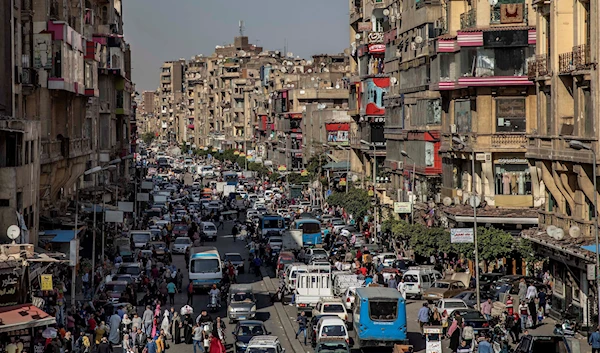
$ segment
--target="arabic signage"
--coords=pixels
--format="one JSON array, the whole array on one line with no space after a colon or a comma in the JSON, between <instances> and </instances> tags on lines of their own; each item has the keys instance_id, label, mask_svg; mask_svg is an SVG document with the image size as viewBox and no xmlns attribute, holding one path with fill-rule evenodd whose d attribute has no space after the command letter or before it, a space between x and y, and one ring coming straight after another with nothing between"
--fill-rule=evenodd
<instances>
[{"instance_id":1,"label":"arabic signage","mask_svg":"<svg viewBox=\"0 0 600 353\"><path fill-rule=\"evenodd\" d=\"M358 32L369 32L372 30L372 26L371 22L359 22L358 25Z\"/></svg>"},{"instance_id":2,"label":"arabic signage","mask_svg":"<svg viewBox=\"0 0 600 353\"><path fill-rule=\"evenodd\" d=\"M0 306L10 306L20 304L20 277L19 273L20 271L16 273L12 271L8 272L0 273Z\"/></svg>"},{"instance_id":3,"label":"arabic signage","mask_svg":"<svg viewBox=\"0 0 600 353\"><path fill-rule=\"evenodd\" d=\"M386 48L385 44L370 44L368 47L369 54L370 53L385 53Z\"/></svg>"},{"instance_id":4,"label":"arabic signage","mask_svg":"<svg viewBox=\"0 0 600 353\"><path fill-rule=\"evenodd\" d=\"M407 214L412 213L412 203L410 202L394 202L393 206L394 208L394 213L403 214Z\"/></svg>"},{"instance_id":5,"label":"arabic signage","mask_svg":"<svg viewBox=\"0 0 600 353\"><path fill-rule=\"evenodd\" d=\"M450 232L451 239L451 243L473 243L474 241L474 235L473 228L452 228Z\"/></svg>"},{"instance_id":6,"label":"arabic signage","mask_svg":"<svg viewBox=\"0 0 600 353\"><path fill-rule=\"evenodd\" d=\"M52 275L48 274L42 274L44 275L40 275L40 287L42 291L52 291L53 289L53 280Z\"/></svg>"}]
</instances>

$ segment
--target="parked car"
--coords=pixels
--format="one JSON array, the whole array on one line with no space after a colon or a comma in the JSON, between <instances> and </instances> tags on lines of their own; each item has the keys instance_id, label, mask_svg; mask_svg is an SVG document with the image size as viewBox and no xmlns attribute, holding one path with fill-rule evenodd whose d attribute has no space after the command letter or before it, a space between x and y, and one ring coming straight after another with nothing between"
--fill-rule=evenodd
<instances>
[{"instance_id":1,"label":"parked car","mask_svg":"<svg viewBox=\"0 0 600 353\"><path fill-rule=\"evenodd\" d=\"M454 296L453 298L462 300L464 302L471 308L474 308L476 305L476 292L471 290L467 290L469 291L464 291Z\"/></svg>"},{"instance_id":2,"label":"parked car","mask_svg":"<svg viewBox=\"0 0 600 353\"><path fill-rule=\"evenodd\" d=\"M227 310L230 323L239 320L253 319L256 314L256 299L252 290L252 284L232 284L229 289L228 298L228 306Z\"/></svg>"},{"instance_id":3,"label":"parked car","mask_svg":"<svg viewBox=\"0 0 600 353\"><path fill-rule=\"evenodd\" d=\"M454 310L461 309L467 309L469 308L467 304L463 301L459 299L451 298L447 298L449 299L442 299L435 303L436 308L437 307L439 312L442 313L446 311L450 316Z\"/></svg>"},{"instance_id":4,"label":"parked car","mask_svg":"<svg viewBox=\"0 0 600 353\"><path fill-rule=\"evenodd\" d=\"M489 322L483 315L480 311L473 309L457 309L453 311L452 316L455 317L459 314L462 318L465 325L472 326L475 334L488 331L490 328Z\"/></svg>"},{"instance_id":5,"label":"parked car","mask_svg":"<svg viewBox=\"0 0 600 353\"><path fill-rule=\"evenodd\" d=\"M436 280L429 289L426 290L423 294L423 298L426 300L431 301L444 298L450 298L459 293L465 290L466 288L462 281L456 280Z\"/></svg>"},{"instance_id":6,"label":"parked car","mask_svg":"<svg viewBox=\"0 0 600 353\"><path fill-rule=\"evenodd\" d=\"M315 353L350 353L350 348L347 341L343 340L322 340L316 345L315 349Z\"/></svg>"}]
</instances>

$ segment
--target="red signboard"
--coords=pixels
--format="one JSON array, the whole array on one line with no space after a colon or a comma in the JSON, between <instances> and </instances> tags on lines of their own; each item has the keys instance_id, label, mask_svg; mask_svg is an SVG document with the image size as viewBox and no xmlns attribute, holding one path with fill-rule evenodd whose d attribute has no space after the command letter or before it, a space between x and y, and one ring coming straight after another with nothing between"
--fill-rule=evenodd
<instances>
[{"instance_id":1,"label":"red signboard","mask_svg":"<svg viewBox=\"0 0 600 353\"><path fill-rule=\"evenodd\" d=\"M348 123L327 123L326 126L326 130L329 131L349 131L350 124Z\"/></svg>"},{"instance_id":2,"label":"red signboard","mask_svg":"<svg viewBox=\"0 0 600 353\"><path fill-rule=\"evenodd\" d=\"M368 48L370 54L371 53L385 53L386 47L384 44L370 44Z\"/></svg>"}]
</instances>

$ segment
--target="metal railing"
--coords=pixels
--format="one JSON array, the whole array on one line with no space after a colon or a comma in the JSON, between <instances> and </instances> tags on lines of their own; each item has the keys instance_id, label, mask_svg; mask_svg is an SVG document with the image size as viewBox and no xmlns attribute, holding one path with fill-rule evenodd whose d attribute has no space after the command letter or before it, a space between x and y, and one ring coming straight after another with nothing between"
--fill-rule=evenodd
<instances>
[{"instance_id":1,"label":"metal railing","mask_svg":"<svg viewBox=\"0 0 600 353\"><path fill-rule=\"evenodd\" d=\"M575 68L573 60L573 52L568 52L560 54L559 55L559 74L567 74L575 70Z\"/></svg>"},{"instance_id":2,"label":"metal railing","mask_svg":"<svg viewBox=\"0 0 600 353\"><path fill-rule=\"evenodd\" d=\"M462 29L464 29L474 27L476 24L476 13L475 9L472 9L460 15L461 30Z\"/></svg>"},{"instance_id":3,"label":"metal railing","mask_svg":"<svg viewBox=\"0 0 600 353\"><path fill-rule=\"evenodd\" d=\"M584 70L589 69L591 64L590 53L590 48L587 44L584 44L573 47L573 64L577 70Z\"/></svg>"},{"instance_id":4,"label":"metal railing","mask_svg":"<svg viewBox=\"0 0 600 353\"><path fill-rule=\"evenodd\" d=\"M527 74L529 78L534 78L542 76L548 76L550 73L548 66L548 57L544 54L540 55L536 55L535 57L528 59L527 64Z\"/></svg>"}]
</instances>

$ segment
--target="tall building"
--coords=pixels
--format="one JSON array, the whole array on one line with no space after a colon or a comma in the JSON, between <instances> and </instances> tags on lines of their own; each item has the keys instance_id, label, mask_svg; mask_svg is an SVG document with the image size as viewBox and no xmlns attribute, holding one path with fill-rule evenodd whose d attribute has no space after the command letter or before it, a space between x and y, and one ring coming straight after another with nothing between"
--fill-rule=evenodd
<instances>
[{"instance_id":1,"label":"tall building","mask_svg":"<svg viewBox=\"0 0 600 353\"><path fill-rule=\"evenodd\" d=\"M597 63L600 51L599 24L599 3L595 1L534 1L529 16L536 18L538 31L530 32L529 40L537 42L536 51L531 53L528 65L528 74L532 87L538 94L532 104L532 129L524 143L527 148L525 156L529 161L532 186L542 188L535 203L541 206L538 211L540 229L521 234L537 244L536 251L548 259L548 268L555 282L550 300L553 314L559 315L563 309L577 315L576 320L586 326L595 326L598 321L598 291L591 268L595 262L595 236L598 216L597 193L594 183L594 164L598 164L599 144L598 109L599 103L598 88L599 80Z\"/></svg>"},{"instance_id":2,"label":"tall building","mask_svg":"<svg viewBox=\"0 0 600 353\"><path fill-rule=\"evenodd\" d=\"M184 84L185 60L181 59L176 61L170 61L163 63L160 72L159 100L160 112L160 137L162 141L170 143L180 143L185 140L185 135L186 131L185 122L181 115L183 111L182 105L183 101Z\"/></svg>"}]
</instances>

